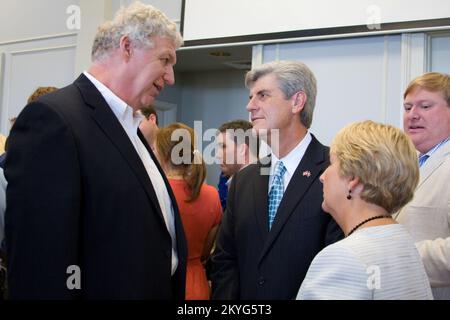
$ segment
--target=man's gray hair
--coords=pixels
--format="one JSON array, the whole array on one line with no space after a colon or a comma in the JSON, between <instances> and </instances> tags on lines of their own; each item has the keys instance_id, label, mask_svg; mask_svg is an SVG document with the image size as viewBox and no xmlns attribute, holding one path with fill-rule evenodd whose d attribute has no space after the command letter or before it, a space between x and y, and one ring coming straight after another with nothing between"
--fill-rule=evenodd
<instances>
[{"instance_id":1,"label":"man's gray hair","mask_svg":"<svg viewBox=\"0 0 450 320\"><path fill-rule=\"evenodd\" d=\"M277 78L280 89L288 100L290 98L299 91L306 93L306 103L300 115L301 122L306 128L310 128L312 121L317 91L316 78L312 72L304 63L293 61L274 61L254 68L246 74L245 82L246 88L251 88L258 79L269 74L274 74Z\"/></svg>"},{"instance_id":2,"label":"man's gray hair","mask_svg":"<svg viewBox=\"0 0 450 320\"><path fill-rule=\"evenodd\" d=\"M92 49L92 60L97 61L108 56L111 52L119 47L121 37L125 35L129 37L134 47L140 48L145 47L151 47L153 44L150 38L154 36L164 37L172 40L176 48L179 48L183 42L181 35L177 30L176 24L168 19L164 13L150 5L147 5L137 1L126 7L121 7L112 21L107 21L98 28L94 41Z\"/></svg>"}]
</instances>

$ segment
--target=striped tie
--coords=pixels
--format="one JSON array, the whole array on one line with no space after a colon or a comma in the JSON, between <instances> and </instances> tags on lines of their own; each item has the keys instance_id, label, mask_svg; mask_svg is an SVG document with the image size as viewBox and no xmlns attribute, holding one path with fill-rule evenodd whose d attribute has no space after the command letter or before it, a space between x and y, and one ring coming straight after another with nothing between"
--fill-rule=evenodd
<instances>
[{"instance_id":1,"label":"striped tie","mask_svg":"<svg viewBox=\"0 0 450 320\"><path fill-rule=\"evenodd\" d=\"M271 188L269 194L269 230L271 229L277 210L283 196L284 190L284 186L283 177L286 171L286 169L282 161L278 161L275 166L274 174Z\"/></svg>"}]
</instances>

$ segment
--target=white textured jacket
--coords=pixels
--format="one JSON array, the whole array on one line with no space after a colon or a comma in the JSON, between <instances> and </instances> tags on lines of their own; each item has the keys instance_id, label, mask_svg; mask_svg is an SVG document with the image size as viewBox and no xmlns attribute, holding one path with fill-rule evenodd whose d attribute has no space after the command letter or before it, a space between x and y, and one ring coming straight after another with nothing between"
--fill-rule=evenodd
<instances>
[{"instance_id":1,"label":"white textured jacket","mask_svg":"<svg viewBox=\"0 0 450 320\"><path fill-rule=\"evenodd\" d=\"M420 181L412 201L401 210L396 217L397 221L403 224L411 234L416 242L416 245L421 256L432 288L434 299L450 299L450 141L433 153L420 170Z\"/></svg>"}]
</instances>

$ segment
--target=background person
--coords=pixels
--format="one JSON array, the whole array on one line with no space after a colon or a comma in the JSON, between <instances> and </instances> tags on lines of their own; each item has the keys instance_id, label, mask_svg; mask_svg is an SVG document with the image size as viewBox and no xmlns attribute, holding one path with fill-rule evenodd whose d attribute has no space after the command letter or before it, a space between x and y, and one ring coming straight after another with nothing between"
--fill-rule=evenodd
<instances>
[{"instance_id":1,"label":"background person","mask_svg":"<svg viewBox=\"0 0 450 320\"><path fill-rule=\"evenodd\" d=\"M404 94L404 131L412 140L419 154L420 172L420 180L412 201L401 210L396 217L397 221L405 226L413 237L423 261L432 288L434 299L450 299L450 190L449 186L450 176L450 76L446 74L433 72L424 74L411 81Z\"/></svg>"},{"instance_id":2,"label":"background person","mask_svg":"<svg viewBox=\"0 0 450 320\"><path fill-rule=\"evenodd\" d=\"M158 118L157 113L154 107L150 105L141 109L140 111L144 118L141 122L139 126L140 130L147 142L154 152L155 151L154 144L156 139L156 135L159 129L158 124Z\"/></svg>"},{"instance_id":3,"label":"background person","mask_svg":"<svg viewBox=\"0 0 450 320\"><path fill-rule=\"evenodd\" d=\"M219 179L219 181L217 187L219 194L221 205L223 210L225 211L226 207L226 203L228 194L228 189L229 187L228 180L231 178L227 176L222 172L220 172Z\"/></svg>"},{"instance_id":4,"label":"background person","mask_svg":"<svg viewBox=\"0 0 450 320\"><path fill-rule=\"evenodd\" d=\"M244 168L248 165L257 161L258 155L258 142L257 138L252 136L252 124L248 121L239 119L224 123L218 129L217 141L218 147L217 157L220 163L221 173L219 180L219 193L221 196L222 209L226 210L226 202L229 185L234 174ZM226 188L222 186L225 179Z\"/></svg>"}]
</instances>

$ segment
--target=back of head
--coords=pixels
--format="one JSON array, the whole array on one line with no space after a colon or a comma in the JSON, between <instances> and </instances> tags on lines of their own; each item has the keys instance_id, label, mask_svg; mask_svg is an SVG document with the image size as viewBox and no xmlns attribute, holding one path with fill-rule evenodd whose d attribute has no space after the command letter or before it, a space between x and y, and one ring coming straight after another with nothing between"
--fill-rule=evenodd
<instances>
[{"instance_id":1,"label":"back of head","mask_svg":"<svg viewBox=\"0 0 450 320\"><path fill-rule=\"evenodd\" d=\"M430 72L422 75L416 78L410 82L407 88L404 93L404 99L409 94L417 89L423 89L432 92L440 92L443 96L443 98L447 101L447 105L450 106L450 77L448 74L435 72Z\"/></svg>"},{"instance_id":2,"label":"back of head","mask_svg":"<svg viewBox=\"0 0 450 320\"><path fill-rule=\"evenodd\" d=\"M246 143L249 147L250 143L250 139L252 136L252 130L253 126L251 122L246 120L238 119L237 120L233 120L222 124L218 129L220 133L225 133L227 132L232 133L235 139L235 143Z\"/></svg>"},{"instance_id":3,"label":"back of head","mask_svg":"<svg viewBox=\"0 0 450 320\"><path fill-rule=\"evenodd\" d=\"M244 131L251 130L253 126L252 125L249 121L244 120L240 119L238 119L236 120L230 121L222 124L219 128L218 130L223 133L230 129L232 130L236 130L240 129Z\"/></svg>"},{"instance_id":4,"label":"back of head","mask_svg":"<svg viewBox=\"0 0 450 320\"><path fill-rule=\"evenodd\" d=\"M401 130L390 125L379 124L372 121L365 121L348 125L339 132L332 142L330 152L338 158L342 177L359 177L360 181L363 186L361 197L365 201L382 207L390 214L397 211L412 199L419 180L419 173L417 155L413 144L409 137Z\"/></svg>"},{"instance_id":5,"label":"back of head","mask_svg":"<svg viewBox=\"0 0 450 320\"><path fill-rule=\"evenodd\" d=\"M195 146L195 133L193 129L181 123L173 123L159 130L156 137L156 149L161 161L175 169L182 172L183 178L187 184L191 195L186 202L192 202L198 198L202 185L206 177L206 166L200 153Z\"/></svg>"},{"instance_id":6,"label":"back of head","mask_svg":"<svg viewBox=\"0 0 450 320\"><path fill-rule=\"evenodd\" d=\"M285 95L286 99L290 98L299 91L305 92L307 99L300 116L302 124L307 128L311 127L317 92L317 82L315 77L311 70L303 63L295 61L274 61L254 68L246 74L245 84L250 89L258 79L269 74L273 74L277 77L280 89Z\"/></svg>"},{"instance_id":7,"label":"back of head","mask_svg":"<svg viewBox=\"0 0 450 320\"><path fill-rule=\"evenodd\" d=\"M172 40L177 49L182 45L182 38L180 34L177 30L176 24L168 19L164 13L150 5L144 4L137 1L126 7L122 7L116 14L112 21L107 21L98 28L94 41L92 52L92 61L98 61L109 56L110 53L119 47L120 40L122 36L128 36L134 45L140 48L146 47L151 47L153 44L150 38L155 36L164 37Z\"/></svg>"},{"instance_id":8,"label":"back of head","mask_svg":"<svg viewBox=\"0 0 450 320\"><path fill-rule=\"evenodd\" d=\"M27 100L27 104L29 104L33 102L43 95L56 91L58 88L50 86L46 87L39 87L29 96ZM11 127L15 124L17 117L11 117L13 118L9 119ZM4 144L4 150L7 150L8 146L8 141L7 138Z\"/></svg>"},{"instance_id":9,"label":"back of head","mask_svg":"<svg viewBox=\"0 0 450 320\"><path fill-rule=\"evenodd\" d=\"M253 126L251 122L246 120L238 119L237 120L233 120L222 124L217 130L221 133L228 133L230 137L234 140L235 144L238 145L245 143L247 146L250 153L256 157L258 156L259 139L257 135L253 135L252 130Z\"/></svg>"},{"instance_id":10,"label":"back of head","mask_svg":"<svg viewBox=\"0 0 450 320\"><path fill-rule=\"evenodd\" d=\"M34 101L40 97L44 95L55 91L59 89L58 88L50 86L48 87L38 87L29 97L27 101L27 103L30 103Z\"/></svg>"},{"instance_id":11,"label":"back of head","mask_svg":"<svg viewBox=\"0 0 450 320\"><path fill-rule=\"evenodd\" d=\"M158 125L158 117L157 113L155 109L152 105L150 105L145 107L144 107L140 109L141 114L148 120L152 114L153 116L154 114L156 121L156 125Z\"/></svg>"}]
</instances>

